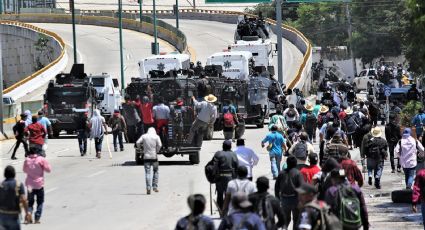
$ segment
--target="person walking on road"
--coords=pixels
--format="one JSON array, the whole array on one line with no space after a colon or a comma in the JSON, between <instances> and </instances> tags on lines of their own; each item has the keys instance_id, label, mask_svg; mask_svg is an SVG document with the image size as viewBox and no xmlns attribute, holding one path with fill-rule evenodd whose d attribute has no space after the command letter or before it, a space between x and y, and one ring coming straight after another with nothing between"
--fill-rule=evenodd
<instances>
[{"instance_id":1,"label":"person walking on road","mask_svg":"<svg viewBox=\"0 0 425 230\"><path fill-rule=\"evenodd\" d=\"M125 102L122 106L122 115L124 118L126 123L127 131L128 142L131 143L135 143L138 137L138 133L137 126L141 121L141 120L135 106L128 95L126 96L125 97Z\"/></svg>"},{"instance_id":2,"label":"person walking on road","mask_svg":"<svg viewBox=\"0 0 425 230\"><path fill-rule=\"evenodd\" d=\"M25 110L24 113L26 116L25 124L27 128L30 124L34 123L32 121L32 114L30 110Z\"/></svg>"},{"instance_id":3,"label":"person walking on road","mask_svg":"<svg viewBox=\"0 0 425 230\"><path fill-rule=\"evenodd\" d=\"M107 128L106 123L104 117L100 115L100 111L97 109L95 109L93 115L93 116L90 120L89 126L91 131L90 136L90 138L94 138L96 154L96 157L100 159L101 157L102 146L103 138L106 133L107 136Z\"/></svg>"},{"instance_id":4,"label":"person walking on road","mask_svg":"<svg viewBox=\"0 0 425 230\"><path fill-rule=\"evenodd\" d=\"M317 194L318 192L316 187L312 185L307 183L303 183L300 187L296 189L301 208L300 210L299 223L295 224L298 228L297 229L301 230L322 229L326 229L326 227L321 225L326 223L324 219L321 214L321 210L324 208L329 208L324 201L319 201L317 198Z\"/></svg>"},{"instance_id":5,"label":"person walking on road","mask_svg":"<svg viewBox=\"0 0 425 230\"><path fill-rule=\"evenodd\" d=\"M307 104L305 108L307 112L302 117L301 122L303 125L304 129L308 135L308 137L309 141L314 142L316 141L316 137L317 121L317 117L314 115L313 110L314 109L313 105L309 104Z\"/></svg>"},{"instance_id":6,"label":"person walking on road","mask_svg":"<svg viewBox=\"0 0 425 230\"><path fill-rule=\"evenodd\" d=\"M198 102L193 96L192 99L194 103L194 107L197 112L197 116L190 129L190 131L187 141L192 144L196 133L197 138L196 139L195 146L202 147L202 141L204 133L209 125L214 123L217 117L217 109L214 103L218 98L211 94L204 97L205 101Z\"/></svg>"},{"instance_id":7,"label":"person walking on road","mask_svg":"<svg viewBox=\"0 0 425 230\"><path fill-rule=\"evenodd\" d=\"M276 230L282 228L285 224L285 220L281 206L279 200L272 195L268 193L269 185L269 178L262 176L257 179L256 184L257 188L257 192L253 193L248 196L250 201L253 205L253 211L258 214L263 221L265 226L267 230ZM276 219L278 220L276 224Z\"/></svg>"},{"instance_id":8,"label":"person walking on road","mask_svg":"<svg viewBox=\"0 0 425 230\"><path fill-rule=\"evenodd\" d=\"M402 138L397 144L394 151L396 152L400 160L401 167L402 167L405 175L405 179L406 189L411 189L413 184L416 173L416 168L418 161L418 154L424 151L424 148L420 142L414 139L411 135L411 129L406 127L403 133Z\"/></svg>"},{"instance_id":9,"label":"person walking on road","mask_svg":"<svg viewBox=\"0 0 425 230\"><path fill-rule=\"evenodd\" d=\"M78 142L79 144L79 148L81 156L85 156L87 152L87 139L90 135L90 131L88 117L88 112L78 114L75 118L75 121L74 121L76 125Z\"/></svg>"},{"instance_id":10,"label":"person walking on road","mask_svg":"<svg viewBox=\"0 0 425 230\"><path fill-rule=\"evenodd\" d=\"M205 208L206 204L206 200L204 196L200 194L195 194L189 196L187 200L189 208L190 208L191 212L189 215L182 218L178 221L176 225L175 230L215 230L214 222L210 217L203 215Z\"/></svg>"},{"instance_id":11,"label":"person walking on road","mask_svg":"<svg viewBox=\"0 0 425 230\"><path fill-rule=\"evenodd\" d=\"M415 125L416 131L416 136L419 140L420 139L422 138L423 128L425 124L425 117L424 108L423 110L422 108L418 110L418 114L416 114L413 118L411 122L414 127Z\"/></svg>"},{"instance_id":12,"label":"person walking on road","mask_svg":"<svg viewBox=\"0 0 425 230\"><path fill-rule=\"evenodd\" d=\"M247 177L251 182L253 178L253 167L257 165L259 160L258 156L252 149L245 146L245 140L243 139L238 139L236 144L237 148L233 151L237 154L238 162L239 166L244 166L248 169L248 173Z\"/></svg>"},{"instance_id":13,"label":"person walking on road","mask_svg":"<svg viewBox=\"0 0 425 230\"><path fill-rule=\"evenodd\" d=\"M424 230L425 228L425 179L425 169L420 169L416 175L415 180L415 182L413 187L412 200L412 210L415 214L417 211L417 205L420 204L421 206L422 219L423 219L422 223L424 224Z\"/></svg>"},{"instance_id":14,"label":"person walking on road","mask_svg":"<svg viewBox=\"0 0 425 230\"><path fill-rule=\"evenodd\" d=\"M372 185L372 172L375 179L375 187L380 190L381 186L380 181L382 174L383 170L384 162L387 158L387 147L388 145L386 140L382 138L382 130L378 127L372 128L371 135L372 137L369 139L363 140L367 142L364 144L362 142L362 146L364 145L364 155L361 155L362 159L365 157L367 158L368 182L369 185Z\"/></svg>"},{"instance_id":15,"label":"person walking on road","mask_svg":"<svg viewBox=\"0 0 425 230\"><path fill-rule=\"evenodd\" d=\"M218 177L216 183L217 200L217 204L219 209L223 209L224 201L224 195L227 190L228 182L231 180L236 178L236 171L238 167L238 159L236 153L231 151L232 147L232 142L229 140L224 140L221 151L216 152L212 160L217 165Z\"/></svg>"},{"instance_id":16,"label":"person walking on road","mask_svg":"<svg viewBox=\"0 0 425 230\"><path fill-rule=\"evenodd\" d=\"M312 184L314 175L315 175L320 172L321 169L320 168L317 164L318 164L318 155L314 152L308 155L309 162L309 165L301 168L300 171L304 178L304 181L307 183Z\"/></svg>"},{"instance_id":17,"label":"person walking on road","mask_svg":"<svg viewBox=\"0 0 425 230\"><path fill-rule=\"evenodd\" d=\"M294 104L289 104L289 108L288 108L283 112L283 116L284 116L288 127L291 128L292 128L293 123L296 121L298 121L300 116L297 110L296 109Z\"/></svg>"},{"instance_id":18,"label":"person walking on road","mask_svg":"<svg viewBox=\"0 0 425 230\"><path fill-rule=\"evenodd\" d=\"M262 230L266 230L264 224L259 216L255 213L251 211L252 203L248 199L247 195L242 192L237 192L232 198L232 204L235 209L235 211L231 214L222 220L218 229L219 230L239 229Z\"/></svg>"},{"instance_id":19,"label":"person walking on road","mask_svg":"<svg viewBox=\"0 0 425 230\"><path fill-rule=\"evenodd\" d=\"M159 169L159 164L157 155L161 149L162 145L160 138L157 134L155 128L150 127L147 133L143 135L137 140L136 144L139 149L143 145L144 163L146 183L147 195L151 194L152 187L155 192L159 192L158 187L159 174L158 167ZM153 168L153 178L151 175L151 168Z\"/></svg>"},{"instance_id":20,"label":"person walking on road","mask_svg":"<svg viewBox=\"0 0 425 230\"><path fill-rule=\"evenodd\" d=\"M279 107L276 111L276 114L271 117L268 127L269 131L275 125L277 126L278 130L282 135L284 131L285 132L286 132L288 128L287 123L285 118L286 117L282 115L282 111Z\"/></svg>"},{"instance_id":21,"label":"person walking on road","mask_svg":"<svg viewBox=\"0 0 425 230\"><path fill-rule=\"evenodd\" d=\"M51 173L51 167L48 162L45 158L39 155L32 149L30 149L30 155L26 159L23 166L23 172L27 174L25 184L28 190L27 195L28 193L28 210L32 216L33 210L33 206L36 199L37 203L37 206L34 218L35 223L39 224L43 209L44 198L45 194L44 189L44 172Z\"/></svg>"},{"instance_id":22,"label":"person walking on road","mask_svg":"<svg viewBox=\"0 0 425 230\"><path fill-rule=\"evenodd\" d=\"M276 179L281 169L280 164L281 163L283 150L286 151L285 139L284 138L278 131L277 133L277 128L275 125L271 128L271 132L262 140L261 145L264 149L265 143L268 143L267 150L269 151L269 155L271 164L271 171L273 175L273 178Z\"/></svg>"},{"instance_id":23,"label":"person walking on road","mask_svg":"<svg viewBox=\"0 0 425 230\"><path fill-rule=\"evenodd\" d=\"M285 218L286 222L286 229L289 225L291 221L291 213L292 215L293 224L297 225L299 216L298 201L298 195L296 191L296 188L300 187L304 182L303 176L297 168L297 161L295 157L289 156L287 159L287 168L280 172L275 184L275 196L280 199L281 204Z\"/></svg>"},{"instance_id":24,"label":"person walking on road","mask_svg":"<svg viewBox=\"0 0 425 230\"><path fill-rule=\"evenodd\" d=\"M120 151L124 151L123 138L123 132L126 132L127 128L127 126L125 120L121 115L119 110L114 110L114 112L113 116L109 119L108 124L112 131L113 136L113 140L114 150L116 153L118 149L117 144L117 138L119 143L120 149Z\"/></svg>"},{"instance_id":25,"label":"person walking on road","mask_svg":"<svg viewBox=\"0 0 425 230\"><path fill-rule=\"evenodd\" d=\"M47 133L42 124L37 122L37 116L33 116L32 119L32 123L26 127L25 132L30 133L28 134L29 144L29 148L36 148L38 152L38 153L42 153L42 146L45 144L44 139L47 134Z\"/></svg>"},{"instance_id":26,"label":"person walking on road","mask_svg":"<svg viewBox=\"0 0 425 230\"><path fill-rule=\"evenodd\" d=\"M395 147L402 137L401 134L401 130L397 120L395 114L390 114L389 117L389 121L390 121L385 127L385 137L388 143L390 159L390 160L392 171L390 172L395 173L395 162L394 151ZM401 170L400 161L401 160L397 159L397 171L400 172Z\"/></svg>"},{"instance_id":27,"label":"person walking on road","mask_svg":"<svg viewBox=\"0 0 425 230\"><path fill-rule=\"evenodd\" d=\"M21 119L13 126L13 130L15 137L16 141L14 150L13 151L11 158L13 160L17 160L16 156L16 152L22 142L25 152L25 158L28 154L29 148L25 138L25 123L26 117L25 113L20 115Z\"/></svg>"},{"instance_id":28,"label":"person walking on road","mask_svg":"<svg viewBox=\"0 0 425 230\"><path fill-rule=\"evenodd\" d=\"M25 212L25 222L30 222L32 218L31 219L31 214L28 210L28 205L27 200L25 196L25 189L23 184L19 182L15 179L16 173L14 167L9 165L4 170L4 174L5 180L1 184L0 188L0 192L3 196L0 196L0 229L11 230L20 230L20 220L21 208L23 208Z\"/></svg>"},{"instance_id":29,"label":"person walking on road","mask_svg":"<svg viewBox=\"0 0 425 230\"><path fill-rule=\"evenodd\" d=\"M354 161L348 156L342 156L338 161L340 164L341 168L345 170L346 177L348 181L352 184L356 184L356 182L359 187L362 187L364 182L363 178L362 173L357 165L358 164Z\"/></svg>"}]
</instances>

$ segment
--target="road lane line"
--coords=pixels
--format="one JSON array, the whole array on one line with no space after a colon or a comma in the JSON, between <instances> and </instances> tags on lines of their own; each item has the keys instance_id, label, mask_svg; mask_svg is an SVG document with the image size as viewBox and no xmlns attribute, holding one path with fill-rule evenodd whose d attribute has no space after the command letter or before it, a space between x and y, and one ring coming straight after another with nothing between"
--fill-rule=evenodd
<instances>
[{"instance_id":1,"label":"road lane line","mask_svg":"<svg viewBox=\"0 0 425 230\"><path fill-rule=\"evenodd\" d=\"M64 148L66 149L63 149L52 153L60 153L65 152L70 150L68 148Z\"/></svg>"},{"instance_id":2,"label":"road lane line","mask_svg":"<svg viewBox=\"0 0 425 230\"><path fill-rule=\"evenodd\" d=\"M45 191L46 194L50 193L58 189L57 187L52 187L54 188L51 188Z\"/></svg>"},{"instance_id":3,"label":"road lane line","mask_svg":"<svg viewBox=\"0 0 425 230\"><path fill-rule=\"evenodd\" d=\"M95 173L91 174L85 177L90 178L91 178L102 174L106 172L105 170L100 170L102 171L99 171Z\"/></svg>"}]
</instances>

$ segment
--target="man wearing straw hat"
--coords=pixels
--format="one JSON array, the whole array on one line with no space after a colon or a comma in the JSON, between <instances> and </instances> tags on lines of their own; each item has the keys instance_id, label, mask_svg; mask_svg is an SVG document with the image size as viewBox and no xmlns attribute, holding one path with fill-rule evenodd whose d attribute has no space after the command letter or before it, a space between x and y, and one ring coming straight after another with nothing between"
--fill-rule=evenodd
<instances>
[{"instance_id":1,"label":"man wearing straw hat","mask_svg":"<svg viewBox=\"0 0 425 230\"><path fill-rule=\"evenodd\" d=\"M204 101L198 102L193 96L192 99L194 103L194 107L197 112L197 116L196 120L192 124L188 138L189 143L193 143L193 139L196 132L198 137L197 146L202 146L202 141L203 135L208 125L214 123L217 117L217 109L213 102L217 102L217 97L211 94L204 97Z\"/></svg>"},{"instance_id":2,"label":"man wearing straw hat","mask_svg":"<svg viewBox=\"0 0 425 230\"><path fill-rule=\"evenodd\" d=\"M368 184L372 186L372 172L375 179L375 186L377 189L381 189L380 180L383 170L384 162L387 158L387 149L388 145L386 140L382 138L382 130L378 127L376 127L371 130L371 138L367 140L364 147L364 152L361 154L363 159L366 155L367 161L368 179Z\"/></svg>"},{"instance_id":3,"label":"man wearing straw hat","mask_svg":"<svg viewBox=\"0 0 425 230\"><path fill-rule=\"evenodd\" d=\"M305 107L307 113L304 113L301 118L301 123L302 123L310 141L315 142L316 140L315 129L316 131L317 125L317 119L313 112L313 110L314 108L312 104L307 104Z\"/></svg>"}]
</instances>

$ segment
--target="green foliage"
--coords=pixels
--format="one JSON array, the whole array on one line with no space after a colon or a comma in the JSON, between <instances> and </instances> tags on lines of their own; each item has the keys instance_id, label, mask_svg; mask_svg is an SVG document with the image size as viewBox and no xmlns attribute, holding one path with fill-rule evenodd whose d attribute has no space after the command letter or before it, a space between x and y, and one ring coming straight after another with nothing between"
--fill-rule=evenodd
<instances>
[{"instance_id":1,"label":"green foliage","mask_svg":"<svg viewBox=\"0 0 425 230\"><path fill-rule=\"evenodd\" d=\"M407 9L409 14L408 23L405 28L405 54L406 58L409 62L410 67L411 71L415 72L419 74L425 74L425 44L424 40L425 36L425 4L423 0L407 0Z\"/></svg>"},{"instance_id":2,"label":"green foliage","mask_svg":"<svg viewBox=\"0 0 425 230\"><path fill-rule=\"evenodd\" d=\"M401 125L405 127L409 127L411 126L411 122L413 118L418 112L419 109L423 108L423 106L421 102L417 101L409 101L404 107L401 112L400 117Z\"/></svg>"},{"instance_id":3,"label":"green foliage","mask_svg":"<svg viewBox=\"0 0 425 230\"><path fill-rule=\"evenodd\" d=\"M34 44L35 50L37 51L37 55L35 59L35 68L34 66L35 71L37 71L45 67L46 64L43 64L43 60L47 60L48 63L52 62L53 48L48 45L50 38L44 34L40 34L38 39L37 40Z\"/></svg>"}]
</instances>

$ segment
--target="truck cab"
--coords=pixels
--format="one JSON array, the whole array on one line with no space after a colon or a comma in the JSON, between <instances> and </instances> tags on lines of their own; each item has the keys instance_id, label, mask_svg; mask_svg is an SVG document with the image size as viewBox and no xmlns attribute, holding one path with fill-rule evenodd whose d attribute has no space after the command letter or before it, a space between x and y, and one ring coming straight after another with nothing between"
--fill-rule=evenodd
<instances>
[{"instance_id":1,"label":"truck cab","mask_svg":"<svg viewBox=\"0 0 425 230\"><path fill-rule=\"evenodd\" d=\"M122 98L119 87L118 80L103 72L102 75L93 75L89 76L89 80L91 84L97 93L97 100L98 108L103 116L108 117L112 115L115 109L121 109Z\"/></svg>"},{"instance_id":2,"label":"truck cab","mask_svg":"<svg viewBox=\"0 0 425 230\"><path fill-rule=\"evenodd\" d=\"M236 43L231 45L231 51L247 51L251 53L255 62L255 67L264 66L272 77L274 75L273 56L273 46L270 39L262 40L264 39L251 40L247 39L245 40L239 40L235 42Z\"/></svg>"},{"instance_id":3,"label":"truck cab","mask_svg":"<svg viewBox=\"0 0 425 230\"><path fill-rule=\"evenodd\" d=\"M171 70L180 70L189 69L190 65L190 56L186 54L167 54L165 55L155 55L144 59L138 63L139 67L140 78L149 78L149 71L161 71L165 73Z\"/></svg>"},{"instance_id":4,"label":"truck cab","mask_svg":"<svg viewBox=\"0 0 425 230\"><path fill-rule=\"evenodd\" d=\"M245 51L233 51L229 52L219 52L212 55L208 57L207 61L207 65L217 65L222 66L222 75L227 78L241 80L249 81L249 77L251 73L251 64L254 60L251 52Z\"/></svg>"}]
</instances>

